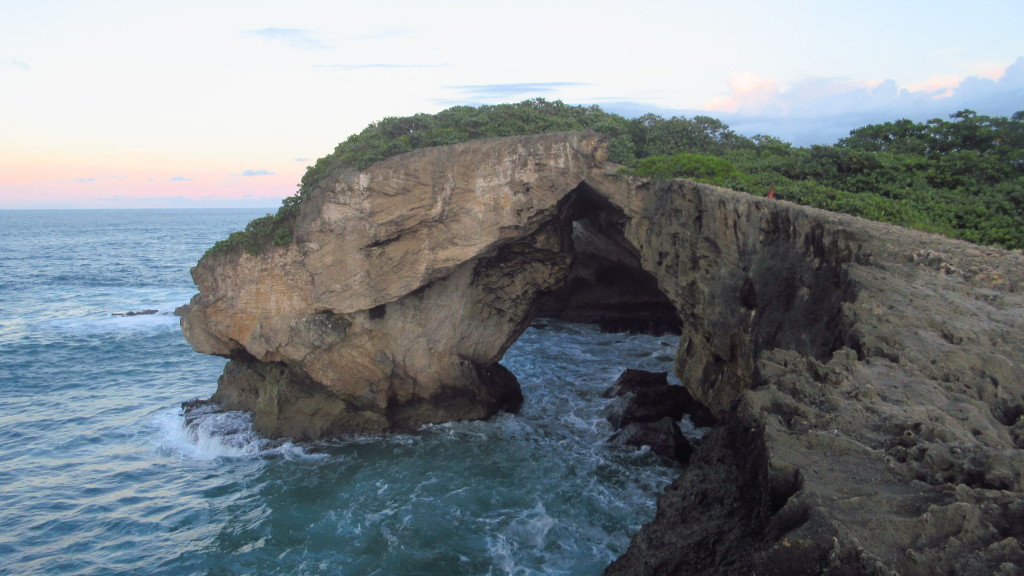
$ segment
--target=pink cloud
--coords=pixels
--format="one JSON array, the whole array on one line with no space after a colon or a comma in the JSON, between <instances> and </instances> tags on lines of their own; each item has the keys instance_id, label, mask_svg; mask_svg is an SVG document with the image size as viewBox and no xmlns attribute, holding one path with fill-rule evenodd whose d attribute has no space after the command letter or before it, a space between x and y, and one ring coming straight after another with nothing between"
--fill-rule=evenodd
<instances>
[{"instance_id":1,"label":"pink cloud","mask_svg":"<svg viewBox=\"0 0 1024 576\"><path fill-rule=\"evenodd\" d=\"M758 113L770 106L771 102L777 99L780 93L776 80L762 77L752 72L743 72L730 75L728 82L730 90L729 94L716 97L705 105L705 109L710 111Z\"/></svg>"},{"instance_id":2,"label":"pink cloud","mask_svg":"<svg viewBox=\"0 0 1024 576\"><path fill-rule=\"evenodd\" d=\"M862 81L845 78L804 78L783 90L776 79L762 77L749 71L731 75L728 81L729 92L719 96L704 105L705 110L745 116L775 116L810 117L860 114L865 112L890 110L900 115L915 115L935 105L967 107L984 109L991 104L994 110L986 113L1009 114L1015 100L1020 107L1020 86L1024 77L1024 57L1009 66L995 66L989 63L980 64L975 67L976 74L967 77L952 75L939 76L902 88L892 80L877 82Z\"/></svg>"}]
</instances>

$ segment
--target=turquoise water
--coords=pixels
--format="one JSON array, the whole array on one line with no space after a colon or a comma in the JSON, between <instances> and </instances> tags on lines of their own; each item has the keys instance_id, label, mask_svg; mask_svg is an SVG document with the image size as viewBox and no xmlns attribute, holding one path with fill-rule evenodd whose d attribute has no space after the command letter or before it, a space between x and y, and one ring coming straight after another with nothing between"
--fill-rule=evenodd
<instances>
[{"instance_id":1,"label":"turquoise water","mask_svg":"<svg viewBox=\"0 0 1024 576\"><path fill-rule=\"evenodd\" d=\"M639 526L653 516L655 495L678 473L649 453L608 446L601 391L626 367L669 370L675 339L598 333L590 326L545 322L545 329L529 329L502 361L521 379L526 402L521 413L477 422L431 426L409 435L349 438L305 445L259 439L242 413L212 414L186 429L179 406L182 401L211 395L224 360L192 353L172 312L195 292L188 270L207 247L263 212L259 210L152 210L144 211L0 211L0 513L0 575L49 574L302 574L459 575L597 574L624 549ZM117 317L112 313L157 308L156 315Z\"/></svg>"}]
</instances>

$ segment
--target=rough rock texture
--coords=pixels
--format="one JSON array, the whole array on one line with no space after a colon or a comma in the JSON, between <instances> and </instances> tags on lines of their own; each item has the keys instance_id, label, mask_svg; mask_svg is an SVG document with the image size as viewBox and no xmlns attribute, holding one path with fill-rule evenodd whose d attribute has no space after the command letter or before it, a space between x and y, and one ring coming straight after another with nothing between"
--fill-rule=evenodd
<instances>
[{"instance_id":1,"label":"rough rock texture","mask_svg":"<svg viewBox=\"0 0 1024 576\"><path fill-rule=\"evenodd\" d=\"M573 222L572 239L575 256L567 286L543 299L537 315L562 319L567 321L597 324L605 332L634 332L658 335L681 333L681 321L675 307L660 289L655 278L640 267L638 251L626 238L613 212L597 212L582 220Z\"/></svg>"},{"instance_id":2,"label":"rough rock texture","mask_svg":"<svg viewBox=\"0 0 1024 576\"><path fill-rule=\"evenodd\" d=\"M185 335L197 350L232 358L214 398L255 412L258 429L270 434L313 437L350 430L391 430L452 418L478 418L517 404L518 386L497 360L540 308L563 291L587 251L574 248L574 223L633 256L616 260L649 273L683 322L676 371L692 394L723 422L699 444L689 465L659 501L658 513L607 574L1019 574L1024 563L1024 260L1021 255L683 181L660 183L618 176L599 135L561 134L487 141L421 151L379 163L361 174L346 174L302 204L293 243L256 256L238 253L204 258L192 272L200 291L182 317Z\"/></svg>"},{"instance_id":3,"label":"rough rock texture","mask_svg":"<svg viewBox=\"0 0 1024 576\"><path fill-rule=\"evenodd\" d=\"M667 372L655 373L628 368L602 396L614 399L605 410L606 419L616 428L622 428L633 422L655 422L667 417L676 422L682 418L687 402L691 397L682 386L670 385L667 381Z\"/></svg>"},{"instance_id":4,"label":"rough rock texture","mask_svg":"<svg viewBox=\"0 0 1024 576\"><path fill-rule=\"evenodd\" d=\"M616 431L608 440L609 444L629 446L637 448L648 447L655 453L665 458L682 463L687 462L692 452L692 447L683 435L679 427L678 422L670 417L665 417L656 421L650 422L630 422Z\"/></svg>"},{"instance_id":5,"label":"rough rock texture","mask_svg":"<svg viewBox=\"0 0 1024 576\"><path fill-rule=\"evenodd\" d=\"M1019 574L1024 563L1024 455L1015 439L1024 407L1024 258L1014 253L703 186L678 182L640 186L627 234L684 318L676 369L692 394L726 422L700 444L690 466L660 499L657 518L641 530L627 553L609 568L607 574Z\"/></svg>"},{"instance_id":6,"label":"rough rock texture","mask_svg":"<svg viewBox=\"0 0 1024 576\"><path fill-rule=\"evenodd\" d=\"M655 388L669 385L667 372L653 372L637 369L627 368L620 375L611 386L602 393L602 397L607 398L614 398L642 389Z\"/></svg>"},{"instance_id":7,"label":"rough rock texture","mask_svg":"<svg viewBox=\"0 0 1024 576\"><path fill-rule=\"evenodd\" d=\"M679 426L685 407L693 404L693 400L683 387L669 384L666 372L652 372L635 369L626 369L612 385L602 393L602 397L614 399L604 410L607 419L616 431L608 440L610 444L638 447L648 446L654 452L666 458L684 463L688 460L692 452L692 447L683 435Z\"/></svg>"},{"instance_id":8,"label":"rough rock texture","mask_svg":"<svg viewBox=\"0 0 1024 576\"><path fill-rule=\"evenodd\" d=\"M185 336L197 351L233 358L213 399L231 407L255 411L257 429L265 434L312 438L340 432L411 429L430 422L486 417L501 409L515 409L521 400L517 382L497 361L528 324L543 295L564 286L571 266L571 225L566 221L569 195L605 157L603 139L595 134L495 140L420 151L376 164L364 173L344 173L303 203L292 243L254 256L241 251L205 257L192 271L200 290L181 319Z\"/></svg>"}]
</instances>

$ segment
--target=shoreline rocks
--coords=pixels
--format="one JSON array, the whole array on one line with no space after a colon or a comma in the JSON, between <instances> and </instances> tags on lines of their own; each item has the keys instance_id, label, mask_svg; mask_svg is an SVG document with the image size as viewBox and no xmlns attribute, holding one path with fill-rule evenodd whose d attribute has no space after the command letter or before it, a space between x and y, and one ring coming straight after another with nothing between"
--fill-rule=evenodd
<instances>
[{"instance_id":1,"label":"shoreline rocks","mask_svg":"<svg viewBox=\"0 0 1024 576\"><path fill-rule=\"evenodd\" d=\"M134 311L112 313L112 316L123 317L130 317L142 315L152 315L157 314L158 310L154 309L144 309L146 310Z\"/></svg>"},{"instance_id":2,"label":"shoreline rocks","mask_svg":"<svg viewBox=\"0 0 1024 576\"><path fill-rule=\"evenodd\" d=\"M683 464L688 461L693 449L678 427L688 402L693 399L682 386L669 385L666 372L657 373L627 368L602 396L613 400L606 409L606 417L616 431L607 441L611 444L641 448L647 445L656 454Z\"/></svg>"}]
</instances>

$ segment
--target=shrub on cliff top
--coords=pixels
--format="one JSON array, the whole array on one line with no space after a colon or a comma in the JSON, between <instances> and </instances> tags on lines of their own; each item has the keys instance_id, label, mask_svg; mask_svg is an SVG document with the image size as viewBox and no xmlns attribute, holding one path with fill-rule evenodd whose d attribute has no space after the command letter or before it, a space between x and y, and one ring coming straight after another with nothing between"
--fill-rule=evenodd
<instances>
[{"instance_id":1,"label":"shrub on cliff top","mask_svg":"<svg viewBox=\"0 0 1024 576\"><path fill-rule=\"evenodd\" d=\"M282 200L282 205L275 214L268 214L250 221L244 230L231 233L226 239L219 241L206 251L203 257L232 252L236 250L243 250L250 254L260 254L270 245L281 246L289 244L293 240L294 223L299 207L299 198L295 195Z\"/></svg>"},{"instance_id":2,"label":"shrub on cliff top","mask_svg":"<svg viewBox=\"0 0 1024 576\"><path fill-rule=\"evenodd\" d=\"M297 194L286 199L277 214L267 215L215 245L208 254L243 249L251 253L290 242L299 204L339 169L363 169L383 159L420 148L452 144L476 139L575 130L593 130L610 136L610 159L640 175L658 178L686 177L759 195L774 187L779 197L799 203L944 234L974 242L1024 249L1024 111L1007 118L986 117L967 110L921 124L906 120L859 128L833 146L795 147L771 136L742 137L719 120L705 116L663 118L652 113L630 120L594 106L576 106L536 99L518 103L476 107L458 106L433 114L383 118L351 136L305 171Z\"/></svg>"},{"instance_id":3,"label":"shrub on cliff top","mask_svg":"<svg viewBox=\"0 0 1024 576\"><path fill-rule=\"evenodd\" d=\"M597 106L572 106L559 101L533 99L513 104L487 105L478 107L458 106L433 114L418 114L406 117L388 117L373 123L340 143L330 155L321 158L305 172L295 196L287 198L278 213L257 219L244 230L233 234L210 249L207 254L224 253L239 249L256 254L270 245L281 245L290 242L295 215L302 200L340 169L362 170L381 160L420 148L453 144L477 139L569 131L592 130L610 136L610 161L631 166L639 159L654 153L677 153L686 152L719 153L734 146L749 146L751 141L735 134L724 123L709 117L664 119L652 113L633 120L606 111Z\"/></svg>"}]
</instances>

